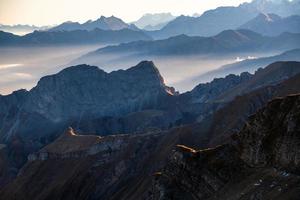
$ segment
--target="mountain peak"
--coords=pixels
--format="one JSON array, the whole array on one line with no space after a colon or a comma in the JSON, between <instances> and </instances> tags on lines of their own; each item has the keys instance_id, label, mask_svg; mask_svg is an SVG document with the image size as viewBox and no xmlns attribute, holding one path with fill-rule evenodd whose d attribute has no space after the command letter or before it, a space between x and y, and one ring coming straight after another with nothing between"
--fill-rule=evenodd
<instances>
[{"instance_id":1,"label":"mountain peak","mask_svg":"<svg viewBox=\"0 0 300 200\"><path fill-rule=\"evenodd\" d=\"M83 65L72 66L63 70L56 74L44 77L38 82L37 86L30 91L30 97L31 99L25 109L33 110L42 115L46 118L55 122L60 122L69 119L76 119L80 115L93 117L114 116L120 116L134 111L138 111L146 109L153 109L159 106L158 103L160 98L172 95L173 89L166 86L162 77L152 61L143 61L137 65L126 70L120 70L107 73L95 66ZM38 103L30 103L32 102L40 102Z\"/></svg>"},{"instance_id":2,"label":"mountain peak","mask_svg":"<svg viewBox=\"0 0 300 200\"><path fill-rule=\"evenodd\" d=\"M101 71L105 72L96 66L93 66L85 64L81 64L79 65L71 66L64 69L59 73L65 73L80 71L80 72L91 71Z\"/></svg>"},{"instance_id":3,"label":"mountain peak","mask_svg":"<svg viewBox=\"0 0 300 200\"><path fill-rule=\"evenodd\" d=\"M143 60L145 61L142 61L135 66L130 69L140 69L138 70L145 69L153 69L158 70L154 63L152 62L154 61Z\"/></svg>"}]
</instances>

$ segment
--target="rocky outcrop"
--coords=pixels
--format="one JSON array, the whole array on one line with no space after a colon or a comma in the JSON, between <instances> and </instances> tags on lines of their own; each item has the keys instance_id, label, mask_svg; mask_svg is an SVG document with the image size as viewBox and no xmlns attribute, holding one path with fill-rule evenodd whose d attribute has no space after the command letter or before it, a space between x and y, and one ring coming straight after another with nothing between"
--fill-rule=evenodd
<instances>
[{"instance_id":1,"label":"rocky outcrop","mask_svg":"<svg viewBox=\"0 0 300 200\"><path fill-rule=\"evenodd\" d=\"M297 199L300 193L298 186L300 182L299 169L300 165L299 160L299 156L300 94L299 94L273 100L265 107L249 118L249 120L241 131L232 138L235 140L230 143L212 149L202 150L196 150L182 146L178 146L169 163L162 171L156 174L151 199Z\"/></svg>"},{"instance_id":2,"label":"rocky outcrop","mask_svg":"<svg viewBox=\"0 0 300 200\"><path fill-rule=\"evenodd\" d=\"M300 68L298 62L281 62L273 64L259 71L254 76L244 72L239 76L231 75L220 79L216 79L210 83L197 85L192 91L179 95L171 88L166 86L158 70L152 62L145 61L127 70L123 70L107 73L96 67L84 65L70 67L54 75L43 77L35 88L28 92L24 91L1 97L0 102L5 102L0 114L1 136L6 140L17 134L26 140L29 138L38 140L34 146L42 146L45 141L50 141L60 132L70 125L82 132L96 132L104 135L108 134L140 132L153 128L166 129L173 126L201 121L225 105L230 100L238 95L263 87L276 84L297 74ZM16 104L9 99L19 96ZM45 125L49 128L44 129Z\"/></svg>"},{"instance_id":3,"label":"rocky outcrop","mask_svg":"<svg viewBox=\"0 0 300 200\"><path fill-rule=\"evenodd\" d=\"M129 200L144 199L148 198L152 182L152 174L163 167L176 144L181 143L198 148L197 143L192 139L191 135L196 135L198 131L197 126L188 126L184 127L180 127L161 132L154 131L142 134L115 135L102 137L91 135L79 135L74 131L66 131L58 138L53 142L34 154L30 154L28 161L20 171L17 177L0 191L0 196L8 200L46 199L117 199L115 200L124 199ZM28 190L28 187L34 189Z\"/></svg>"},{"instance_id":4,"label":"rocky outcrop","mask_svg":"<svg viewBox=\"0 0 300 200\"><path fill-rule=\"evenodd\" d=\"M212 146L228 142L231 135L237 133L242 129L244 124L249 116L254 114L261 108L267 104L267 102L274 98L281 97L291 94L300 93L300 76L299 74L284 81L279 84L260 88L249 93L241 96L236 97L235 99L214 113L212 119L210 123L211 128L207 132L207 134L210 139L209 145Z\"/></svg>"},{"instance_id":5,"label":"rocky outcrop","mask_svg":"<svg viewBox=\"0 0 300 200\"><path fill-rule=\"evenodd\" d=\"M300 166L300 99L300 95L291 95L284 98L275 99L268 103L268 105L253 116L251 116L248 122L238 135L238 142L240 146L241 158L247 162L250 166L265 166L269 165L286 169L286 170L299 172Z\"/></svg>"},{"instance_id":6,"label":"rocky outcrop","mask_svg":"<svg viewBox=\"0 0 300 200\"><path fill-rule=\"evenodd\" d=\"M7 119L4 115L1 119L2 124L8 124L11 126L2 127L2 133L8 138L15 134L21 135L23 137L29 137L33 134L39 134L32 137L41 137L46 136L63 128L67 124L78 123L82 120L91 120L103 117L119 117L134 112L150 109L162 109L164 106L164 101L171 97L175 93L174 89L167 87L157 69L152 62L145 61L127 70L121 70L109 73L103 71L96 67L84 65L69 67L54 75L43 77L33 89L26 93L26 95L22 100L22 106L16 106L8 104L7 108L15 107L15 112L9 112L11 116ZM13 97L14 94L2 98L8 99ZM44 126L50 127L47 130L43 129ZM4 109L2 113L6 113Z\"/></svg>"},{"instance_id":7,"label":"rocky outcrop","mask_svg":"<svg viewBox=\"0 0 300 200\"><path fill-rule=\"evenodd\" d=\"M269 65L263 69L260 69L256 71L254 75L250 80L238 85L235 87L231 89L226 91L216 99L219 101L223 101L227 102L231 101L237 96L239 96L250 92L257 89L267 86L276 85L283 81L288 79L300 73L300 64L299 62L295 62L289 61L291 62L276 62Z\"/></svg>"},{"instance_id":8,"label":"rocky outcrop","mask_svg":"<svg viewBox=\"0 0 300 200\"><path fill-rule=\"evenodd\" d=\"M203 103L211 101L226 91L227 91L244 82L247 82L254 76L247 72L243 72L240 76L231 74L227 76L224 78L217 78L212 81L213 82L202 84L200 84L194 88L191 92L186 93L185 95L191 95L191 99L192 103Z\"/></svg>"},{"instance_id":9,"label":"rocky outcrop","mask_svg":"<svg viewBox=\"0 0 300 200\"><path fill-rule=\"evenodd\" d=\"M55 75L42 78L39 82L37 86L30 91L30 96L24 107L25 111L37 113L52 121L59 121L77 117L80 115L83 119L87 116L120 116L132 112L150 108L155 108L160 106L160 98L173 94L171 89L165 86L163 79L160 75L158 69L154 66L153 62L149 62L145 61L125 71L121 70L110 73L105 72L96 67L84 65L71 67L66 69Z\"/></svg>"}]
</instances>

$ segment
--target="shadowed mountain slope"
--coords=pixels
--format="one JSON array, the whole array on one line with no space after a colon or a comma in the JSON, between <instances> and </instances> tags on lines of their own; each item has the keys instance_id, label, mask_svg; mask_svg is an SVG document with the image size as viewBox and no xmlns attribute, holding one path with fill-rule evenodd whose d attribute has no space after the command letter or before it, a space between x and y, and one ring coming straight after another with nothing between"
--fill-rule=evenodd
<instances>
[{"instance_id":1,"label":"shadowed mountain slope","mask_svg":"<svg viewBox=\"0 0 300 200\"><path fill-rule=\"evenodd\" d=\"M235 142L227 144L210 149L200 150L196 150L183 146L179 145L177 149L164 169L160 172L156 174L156 180L152 188L151 199L250 199L257 198L262 199L297 199L300 193L299 162L298 158L299 154L299 114L300 94L272 100L268 105L249 118L243 129L235 136Z\"/></svg>"}]
</instances>

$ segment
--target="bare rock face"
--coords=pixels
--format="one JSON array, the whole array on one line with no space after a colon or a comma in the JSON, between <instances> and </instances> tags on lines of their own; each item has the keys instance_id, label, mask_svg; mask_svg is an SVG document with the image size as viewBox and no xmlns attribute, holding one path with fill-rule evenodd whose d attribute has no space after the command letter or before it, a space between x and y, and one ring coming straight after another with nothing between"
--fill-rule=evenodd
<instances>
[{"instance_id":1,"label":"bare rock face","mask_svg":"<svg viewBox=\"0 0 300 200\"><path fill-rule=\"evenodd\" d=\"M265 166L270 165L291 170L299 171L300 163L300 95L291 95L282 99L282 98L275 99L269 102L268 106L260 110L259 112L252 116L240 133L238 138L241 150L241 156L250 166Z\"/></svg>"},{"instance_id":2,"label":"bare rock face","mask_svg":"<svg viewBox=\"0 0 300 200\"><path fill-rule=\"evenodd\" d=\"M164 169L163 171L155 174L156 181L154 185L154 190L152 198L153 199L207 199L213 196L231 180L238 173L243 174L246 168L245 163L238 157L238 153L231 145L221 146L216 148L197 151L193 149L184 146L178 145L176 150L171 160Z\"/></svg>"},{"instance_id":3,"label":"bare rock face","mask_svg":"<svg viewBox=\"0 0 300 200\"><path fill-rule=\"evenodd\" d=\"M169 163L161 172L156 173L153 190L150 199L265 199L297 199L300 193L299 184L300 183L299 172L300 163L299 160L300 108L300 95L298 94L272 100L268 105L249 118L249 120L239 134L233 136L234 140L230 143L212 149L202 150L196 150L182 146L178 146Z\"/></svg>"},{"instance_id":4,"label":"bare rock face","mask_svg":"<svg viewBox=\"0 0 300 200\"><path fill-rule=\"evenodd\" d=\"M181 143L187 131L182 128L178 128L168 132L153 132L145 134L115 135L101 137L93 135L80 135L73 130L69 129L53 142L39 151L28 156L28 161L15 179L0 190L0 196L6 200L57 199L72 200L91 199L113 199L117 200L121 199L132 200L148 198L152 182L152 175L165 164L167 158L172 151L173 147L176 143Z\"/></svg>"},{"instance_id":5,"label":"bare rock face","mask_svg":"<svg viewBox=\"0 0 300 200\"><path fill-rule=\"evenodd\" d=\"M60 121L80 116L120 116L132 112L154 107L159 106L159 98L169 94L170 88L166 87L157 69L152 62L145 61L127 70L121 70L110 73L105 72L96 67L84 65L76 66L68 68L55 75L45 77L41 79L36 87L30 91L31 94L26 104L24 109L29 112L35 112L52 121Z\"/></svg>"},{"instance_id":6,"label":"bare rock face","mask_svg":"<svg viewBox=\"0 0 300 200\"><path fill-rule=\"evenodd\" d=\"M84 65L69 67L54 75L43 77L34 88L22 96L22 101L17 97L21 95L14 94L9 96L0 97L0 104L5 104L0 109L0 115L7 113L9 108L10 117L0 117L0 124L4 134L3 138L9 138L16 134L27 137L34 134L34 138L40 138L46 135L60 131L73 122L80 123L81 120L90 120L105 117L119 117L134 112L150 109L161 109L164 105L164 100L172 96L175 91L165 85L163 79L159 73L158 69L154 66L153 62L145 61L127 70L123 70L107 73L97 67ZM13 99L16 103L12 105L6 102L12 102L8 99ZM14 113L11 109L15 109Z\"/></svg>"},{"instance_id":7,"label":"bare rock face","mask_svg":"<svg viewBox=\"0 0 300 200\"><path fill-rule=\"evenodd\" d=\"M240 76L231 74L227 76L224 78L217 78L212 81L213 82L202 84L197 85L189 94L193 97L191 98L193 103L204 103L213 100L226 91L231 89L240 84L248 81L254 76L247 72L243 72Z\"/></svg>"}]
</instances>

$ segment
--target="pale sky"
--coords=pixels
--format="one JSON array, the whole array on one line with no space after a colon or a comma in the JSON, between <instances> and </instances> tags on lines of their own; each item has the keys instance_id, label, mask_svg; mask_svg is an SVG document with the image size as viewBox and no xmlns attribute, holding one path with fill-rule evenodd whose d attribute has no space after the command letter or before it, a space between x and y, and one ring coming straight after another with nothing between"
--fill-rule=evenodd
<instances>
[{"instance_id":1,"label":"pale sky","mask_svg":"<svg viewBox=\"0 0 300 200\"><path fill-rule=\"evenodd\" d=\"M127 22L131 22L136 20L146 13L170 12L175 15L191 15L195 13L201 13L206 10L215 8L221 6L229 6L227 5L236 6L245 1L249 2L251 0L0 0L0 24L19 24L44 25L50 25L59 24L65 21L73 21L84 22L90 19L94 20L98 18L102 15L109 16L113 15L122 19Z\"/></svg>"}]
</instances>

